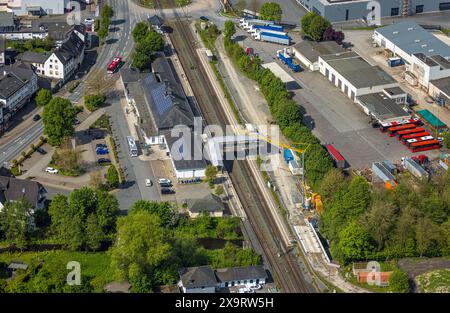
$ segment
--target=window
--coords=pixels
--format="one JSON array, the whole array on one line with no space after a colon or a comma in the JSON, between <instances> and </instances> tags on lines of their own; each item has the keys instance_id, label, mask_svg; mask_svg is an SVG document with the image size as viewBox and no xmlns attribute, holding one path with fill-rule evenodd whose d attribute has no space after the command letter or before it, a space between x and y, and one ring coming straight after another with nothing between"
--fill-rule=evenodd
<instances>
[{"instance_id":1,"label":"window","mask_svg":"<svg viewBox=\"0 0 450 313\"><path fill-rule=\"evenodd\" d=\"M399 9L398 7L396 8L391 8L391 16L398 16L399 14Z\"/></svg>"},{"instance_id":2,"label":"window","mask_svg":"<svg viewBox=\"0 0 450 313\"><path fill-rule=\"evenodd\" d=\"M59 75L59 72L57 71L55 71L55 75Z\"/></svg>"},{"instance_id":3,"label":"window","mask_svg":"<svg viewBox=\"0 0 450 313\"><path fill-rule=\"evenodd\" d=\"M58 65L55 65L55 69L58 69Z\"/></svg>"},{"instance_id":4,"label":"window","mask_svg":"<svg viewBox=\"0 0 450 313\"><path fill-rule=\"evenodd\" d=\"M349 11L347 8L346 12L346 16L345 20L349 20Z\"/></svg>"},{"instance_id":5,"label":"window","mask_svg":"<svg viewBox=\"0 0 450 313\"><path fill-rule=\"evenodd\" d=\"M450 10L450 2L446 2L444 3L440 3L439 6L439 10Z\"/></svg>"},{"instance_id":6,"label":"window","mask_svg":"<svg viewBox=\"0 0 450 313\"><path fill-rule=\"evenodd\" d=\"M50 64L49 67L51 70L53 67L53 65Z\"/></svg>"},{"instance_id":7,"label":"window","mask_svg":"<svg viewBox=\"0 0 450 313\"><path fill-rule=\"evenodd\" d=\"M51 69L49 72L50 75L53 75L53 71Z\"/></svg>"},{"instance_id":8,"label":"window","mask_svg":"<svg viewBox=\"0 0 450 313\"><path fill-rule=\"evenodd\" d=\"M423 13L424 9L424 5L416 5L416 14L419 13Z\"/></svg>"}]
</instances>

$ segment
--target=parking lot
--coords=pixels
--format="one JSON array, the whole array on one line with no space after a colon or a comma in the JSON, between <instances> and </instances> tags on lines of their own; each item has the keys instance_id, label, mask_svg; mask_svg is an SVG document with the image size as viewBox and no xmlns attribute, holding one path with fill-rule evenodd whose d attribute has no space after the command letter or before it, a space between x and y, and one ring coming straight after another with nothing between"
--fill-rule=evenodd
<instances>
[{"instance_id":1,"label":"parking lot","mask_svg":"<svg viewBox=\"0 0 450 313\"><path fill-rule=\"evenodd\" d=\"M327 79L318 72L311 72L304 70L298 73L293 73L287 66L276 60L285 71L294 78L301 88L294 90L294 100L302 106L305 123L320 140L324 144L333 144L353 168L363 168L370 167L372 162L388 159L394 163L400 161L401 157L413 155L408 149L394 138L390 138L378 130L373 128L367 115L351 100L329 83ZM254 48L255 53L259 54L264 63L273 62L276 51L284 48L285 46L269 43L259 42L247 37L243 39L243 31L239 30L238 40L243 40L243 46L249 46ZM369 51L372 47L366 31L366 36L355 42L355 46L362 50ZM427 155L433 158L438 156L439 151L427 151ZM302 40L299 35L288 33L298 41ZM392 74L398 80L399 74ZM361 40L366 43L361 47ZM372 63L376 62L367 60ZM306 68L302 65L302 69Z\"/></svg>"}]
</instances>

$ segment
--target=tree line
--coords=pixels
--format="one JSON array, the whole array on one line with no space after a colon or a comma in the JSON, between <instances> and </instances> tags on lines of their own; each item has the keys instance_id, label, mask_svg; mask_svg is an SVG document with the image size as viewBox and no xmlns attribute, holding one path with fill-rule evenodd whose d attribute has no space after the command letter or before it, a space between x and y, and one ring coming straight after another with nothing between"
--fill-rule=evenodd
<instances>
[{"instance_id":1,"label":"tree line","mask_svg":"<svg viewBox=\"0 0 450 313\"><path fill-rule=\"evenodd\" d=\"M237 246L229 241L242 238L239 218L231 217L216 218L204 213L196 219L192 219L179 212L177 208L166 202L152 202L141 200L134 203L126 216L120 216L118 202L115 196L103 190L85 187L74 191L67 196L59 195L54 197L47 211L38 209L34 214L30 205L27 201L8 202L0 213L0 239L25 252L32 244L50 242L66 251L107 252L110 257L110 267L115 276L111 279L122 279L130 281L134 292L151 292L156 286L175 283L179 277L178 271L181 267L196 266L210 264L215 267L257 265L261 262L260 256L250 249ZM93 289L90 282L94 283L95 277L83 277L86 282L77 289L63 288L64 283L60 280L66 277L60 275L66 268L51 273L43 274L36 270L32 275L32 281L39 278L41 289L46 292L89 291ZM208 238L223 239L226 243L222 249L207 249L198 243L198 238ZM8 290L23 290L27 284L13 281Z\"/></svg>"}]
</instances>

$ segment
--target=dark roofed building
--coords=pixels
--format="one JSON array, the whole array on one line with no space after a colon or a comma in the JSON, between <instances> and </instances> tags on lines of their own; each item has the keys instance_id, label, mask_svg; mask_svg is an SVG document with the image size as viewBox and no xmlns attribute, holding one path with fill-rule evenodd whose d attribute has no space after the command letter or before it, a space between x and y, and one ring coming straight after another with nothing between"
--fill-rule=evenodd
<instances>
[{"instance_id":1,"label":"dark roofed building","mask_svg":"<svg viewBox=\"0 0 450 313\"><path fill-rule=\"evenodd\" d=\"M187 200L187 207L189 214L190 218L195 218L199 216L203 212L208 212L211 216L218 217L223 217L223 212L225 208L221 198L213 194L209 194L208 196L203 198L197 199L191 199Z\"/></svg>"},{"instance_id":2,"label":"dark roofed building","mask_svg":"<svg viewBox=\"0 0 450 313\"><path fill-rule=\"evenodd\" d=\"M153 61L151 73L141 73L132 69L121 69L120 73L126 98L131 111L136 117L135 125L138 131L141 140L147 145L167 145L167 151L171 156L172 163L178 179L188 180L193 178L197 179L205 176L206 163L203 157L201 140L194 140L193 135L188 142L183 135L180 141L178 137L172 137L171 132L175 127L185 127L185 131L193 133L194 115L188 100L181 85L176 78L168 61L162 54ZM197 155L195 151L201 151Z\"/></svg>"},{"instance_id":3,"label":"dark roofed building","mask_svg":"<svg viewBox=\"0 0 450 313\"><path fill-rule=\"evenodd\" d=\"M29 51L25 51L22 55L19 56L19 59L23 62L25 62L31 64L35 64L35 63L43 65L48 58L49 58L51 54L49 53L42 53Z\"/></svg>"},{"instance_id":4,"label":"dark roofed building","mask_svg":"<svg viewBox=\"0 0 450 313\"><path fill-rule=\"evenodd\" d=\"M220 269L216 270L216 275L220 284L221 288L240 285L255 284L265 284L265 282L268 278L267 272L265 271L264 267L260 265L254 266L235 267Z\"/></svg>"},{"instance_id":5,"label":"dark roofed building","mask_svg":"<svg viewBox=\"0 0 450 313\"><path fill-rule=\"evenodd\" d=\"M148 18L149 23L155 28L155 29L160 30L164 23L163 19L159 16L158 15L154 15Z\"/></svg>"},{"instance_id":6,"label":"dark roofed building","mask_svg":"<svg viewBox=\"0 0 450 313\"><path fill-rule=\"evenodd\" d=\"M15 18L14 13L4 12L0 12L0 33L2 33L11 32L16 30L18 26L17 20Z\"/></svg>"},{"instance_id":7,"label":"dark roofed building","mask_svg":"<svg viewBox=\"0 0 450 313\"><path fill-rule=\"evenodd\" d=\"M214 293L217 285L217 280L213 270L209 265L196 267L184 268L180 270L180 283L179 285L182 289L183 293Z\"/></svg>"},{"instance_id":8,"label":"dark roofed building","mask_svg":"<svg viewBox=\"0 0 450 313\"><path fill-rule=\"evenodd\" d=\"M296 58L308 67L311 71L315 71L319 70L318 58L321 56L345 52L346 50L341 46L334 41L324 41L320 42L312 41L305 40L294 45L293 49L293 53Z\"/></svg>"},{"instance_id":9,"label":"dark roofed building","mask_svg":"<svg viewBox=\"0 0 450 313\"><path fill-rule=\"evenodd\" d=\"M375 119L381 123L387 123L398 120L403 119L410 118L410 114L403 109L396 101L390 98L384 93L376 93L374 94L368 94L360 96L357 99L359 103L364 109L369 116L373 116Z\"/></svg>"},{"instance_id":10,"label":"dark roofed building","mask_svg":"<svg viewBox=\"0 0 450 313\"><path fill-rule=\"evenodd\" d=\"M7 201L19 201L24 199L29 202L32 206L34 210L43 209L45 200L46 192L45 188L39 183L34 181L28 180L24 180L11 177L0 176L0 211Z\"/></svg>"},{"instance_id":11,"label":"dark roofed building","mask_svg":"<svg viewBox=\"0 0 450 313\"><path fill-rule=\"evenodd\" d=\"M450 104L450 77L446 77L448 78L444 78L430 81L429 92L430 95L434 98L443 106L449 106Z\"/></svg>"},{"instance_id":12,"label":"dark roofed building","mask_svg":"<svg viewBox=\"0 0 450 313\"><path fill-rule=\"evenodd\" d=\"M268 274L262 265L237 267L218 269L214 271L209 265L196 267L184 268L180 269L180 280L178 284L183 293L214 293L216 289L233 287L236 286L249 286L264 285L268 278Z\"/></svg>"}]
</instances>

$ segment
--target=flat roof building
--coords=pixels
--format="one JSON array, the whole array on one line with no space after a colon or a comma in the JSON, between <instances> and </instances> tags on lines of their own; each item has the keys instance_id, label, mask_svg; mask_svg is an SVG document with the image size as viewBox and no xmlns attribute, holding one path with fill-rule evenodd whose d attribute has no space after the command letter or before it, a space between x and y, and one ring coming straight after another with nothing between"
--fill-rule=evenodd
<instances>
[{"instance_id":1,"label":"flat roof building","mask_svg":"<svg viewBox=\"0 0 450 313\"><path fill-rule=\"evenodd\" d=\"M429 95L436 99L439 104L443 106L447 106L450 105L450 77L446 77L441 79L430 81L429 88Z\"/></svg>"},{"instance_id":2,"label":"flat roof building","mask_svg":"<svg viewBox=\"0 0 450 313\"><path fill-rule=\"evenodd\" d=\"M294 45L292 49L293 55L301 62L308 67L311 71L315 71L319 70L319 63L318 65L319 56L341 53L345 52L345 49L334 41L324 41L320 42L305 40Z\"/></svg>"},{"instance_id":3,"label":"flat roof building","mask_svg":"<svg viewBox=\"0 0 450 313\"><path fill-rule=\"evenodd\" d=\"M398 82L378 66L372 66L355 52L344 52L344 53L319 56L319 71L333 84L352 100L356 102L356 97L367 94L382 92L385 88L393 88L399 86Z\"/></svg>"},{"instance_id":4,"label":"flat roof building","mask_svg":"<svg viewBox=\"0 0 450 313\"><path fill-rule=\"evenodd\" d=\"M295 0L301 5L308 10L318 13L332 22L339 22L363 19L367 20L369 15L372 15L372 9L373 5L370 0ZM387 17L406 16L417 14L450 10L450 2L443 0L416 0L412 1L394 0L376 0L380 5L380 12L381 18Z\"/></svg>"},{"instance_id":5,"label":"flat roof building","mask_svg":"<svg viewBox=\"0 0 450 313\"><path fill-rule=\"evenodd\" d=\"M409 118L410 114L401 108L402 107L384 93L380 92L381 93L369 94L360 96L356 99L367 115L371 116L381 123L386 123L402 119Z\"/></svg>"}]
</instances>

